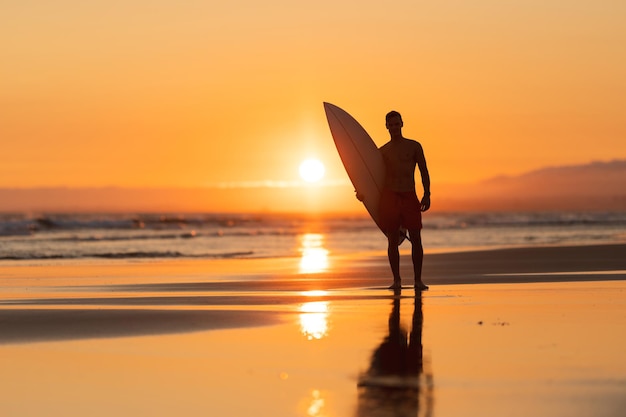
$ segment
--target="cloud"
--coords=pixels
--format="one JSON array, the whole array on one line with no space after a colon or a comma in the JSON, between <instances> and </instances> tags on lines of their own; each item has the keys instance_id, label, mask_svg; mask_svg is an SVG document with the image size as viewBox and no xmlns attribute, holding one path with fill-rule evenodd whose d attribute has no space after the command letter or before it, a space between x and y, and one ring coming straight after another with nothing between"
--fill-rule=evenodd
<instances>
[{"instance_id":1,"label":"cloud","mask_svg":"<svg viewBox=\"0 0 626 417\"><path fill-rule=\"evenodd\" d=\"M310 187L327 187L346 186L350 184L349 180L337 179L335 180L324 180L314 183L308 183L302 180L288 181L269 180L255 181L244 181L222 182L215 185L209 185L209 187L213 187L221 189L242 189L265 188L289 188Z\"/></svg>"}]
</instances>

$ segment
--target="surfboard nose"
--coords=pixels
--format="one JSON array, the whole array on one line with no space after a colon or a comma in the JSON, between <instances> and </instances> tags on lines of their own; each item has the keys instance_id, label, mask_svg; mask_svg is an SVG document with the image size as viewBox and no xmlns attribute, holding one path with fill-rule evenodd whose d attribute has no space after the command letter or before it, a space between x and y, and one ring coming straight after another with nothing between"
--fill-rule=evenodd
<instances>
[{"instance_id":1,"label":"surfboard nose","mask_svg":"<svg viewBox=\"0 0 626 417\"><path fill-rule=\"evenodd\" d=\"M324 108L327 113L332 110L336 110L343 111L341 108L336 105L333 104L328 102L323 102Z\"/></svg>"}]
</instances>

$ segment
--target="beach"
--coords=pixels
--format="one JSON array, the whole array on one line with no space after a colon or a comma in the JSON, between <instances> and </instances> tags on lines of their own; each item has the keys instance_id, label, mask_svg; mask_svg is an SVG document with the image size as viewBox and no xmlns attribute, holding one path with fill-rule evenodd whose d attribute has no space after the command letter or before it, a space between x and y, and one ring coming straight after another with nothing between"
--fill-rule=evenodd
<instances>
[{"instance_id":1,"label":"beach","mask_svg":"<svg viewBox=\"0 0 626 417\"><path fill-rule=\"evenodd\" d=\"M399 295L385 289L391 282L386 258L382 252L304 257L228 259L21 261L0 263L0 363L3 373L0 389L0 416L202 415L229 416L491 416L620 416L626 407L626 339L626 245L622 244L566 246L542 246L425 254L424 279L431 290L415 295L408 256L402 256L403 289Z\"/></svg>"}]
</instances>

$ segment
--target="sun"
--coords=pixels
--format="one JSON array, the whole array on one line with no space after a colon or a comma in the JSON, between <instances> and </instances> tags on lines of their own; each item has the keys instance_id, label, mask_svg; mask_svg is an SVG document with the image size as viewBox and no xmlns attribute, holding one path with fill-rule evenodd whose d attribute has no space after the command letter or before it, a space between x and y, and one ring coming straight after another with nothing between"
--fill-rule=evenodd
<instances>
[{"instance_id":1,"label":"sun","mask_svg":"<svg viewBox=\"0 0 626 417\"><path fill-rule=\"evenodd\" d=\"M299 172L302 179L307 182L312 183L316 182L322 179L325 173L325 168L323 164L320 160L311 158L312 159L307 159L302 162L299 167Z\"/></svg>"}]
</instances>

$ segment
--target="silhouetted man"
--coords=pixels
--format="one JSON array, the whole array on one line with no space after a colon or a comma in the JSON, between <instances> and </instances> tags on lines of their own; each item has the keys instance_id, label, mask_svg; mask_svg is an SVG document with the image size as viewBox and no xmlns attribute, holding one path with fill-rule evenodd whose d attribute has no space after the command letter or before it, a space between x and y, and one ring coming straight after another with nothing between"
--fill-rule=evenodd
<instances>
[{"instance_id":1,"label":"silhouetted man","mask_svg":"<svg viewBox=\"0 0 626 417\"><path fill-rule=\"evenodd\" d=\"M386 116L386 126L390 135L390 141L380 148L384 161L386 170L385 183L381 198L379 215L382 228L388 239L388 257L394 280L389 288L398 291L401 287L399 245L400 233L402 226L408 230L412 248L412 260L414 269L415 287L416 291L423 291L428 289L421 277L423 258L423 249L421 239L421 212L430 209L430 179L422 146L416 141L404 138L402 133L403 121L399 112L391 111ZM417 196L415 185L415 167L419 167L424 194L420 202Z\"/></svg>"}]
</instances>

